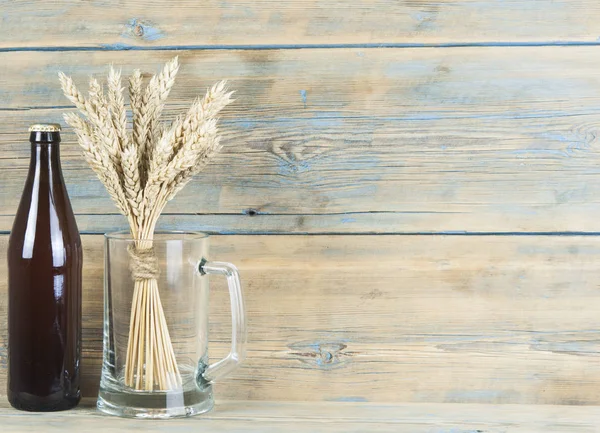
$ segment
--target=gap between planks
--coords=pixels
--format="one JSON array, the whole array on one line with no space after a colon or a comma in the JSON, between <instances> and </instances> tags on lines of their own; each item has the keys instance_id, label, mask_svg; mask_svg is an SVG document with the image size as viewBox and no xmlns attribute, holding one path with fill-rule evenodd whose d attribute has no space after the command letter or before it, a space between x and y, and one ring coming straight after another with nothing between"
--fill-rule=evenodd
<instances>
[{"instance_id":1,"label":"gap between planks","mask_svg":"<svg viewBox=\"0 0 600 433\"><path fill-rule=\"evenodd\" d=\"M0 48L0 53L5 52L50 52L73 51L193 51L228 50L290 50L313 49L376 49L387 48L398 49L407 48L411 49L418 48L442 48L505 47L543 47L600 46L600 41L544 41L520 42L499 41L495 42L459 42L437 43L361 43L339 44L301 44L229 45L179 45L145 46L117 43L83 47L73 46L62 46L10 47Z\"/></svg>"},{"instance_id":2,"label":"gap between planks","mask_svg":"<svg viewBox=\"0 0 600 433\"><path fill-rule=\"evenodd\" d=\"M525 230L521 231L511 230L403 230L407 225L406 218L419 218L423 220L434 217L441 212L364 211L360 212L305 213L290 214L278 213L267 213L254 209L247 209L239 213L166 213L161 216L157 230L168 231L199 231L213 235L251 235L270 236L274 235L359 236L421 236L524 237L530 236L561 237L600 237L600 231L570 230ZM75 213L81 235L101 235L111 232L128 230L123 217L115 213ZM12 214L0 214L0 235L9 235L14 219ZM429 226L435 226L433 222Z\"/></svg>"}]
</instances>

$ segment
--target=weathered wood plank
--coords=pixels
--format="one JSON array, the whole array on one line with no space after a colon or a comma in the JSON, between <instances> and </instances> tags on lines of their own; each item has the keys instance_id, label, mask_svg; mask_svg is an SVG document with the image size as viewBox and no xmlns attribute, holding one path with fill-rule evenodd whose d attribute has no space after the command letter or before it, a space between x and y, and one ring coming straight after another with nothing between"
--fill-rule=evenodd
<instances>
[{"instance_id":1,"label":"weathered wood plank","mask_svg":"<svg viewBox=\"0 0 600 433\"><path fill-rule=\"evenodd\" d=\"M252 209L264 214L284 215L287 221L256 217L249 231L274 232L390 232L471 231L596 231L600 199L596 124L600 124L600 61L591 47L564 48L404 50L299 50L275 52L181 52L184 68L170 108L181 107L192 95L218 77L230 77L238 91L238 104L226 117L224 125L227 135L225 152L198 181L188 187L166 212L181 214L243 214ZM33 57L26 53L0 53L3 120L0 124L0 183L0 207L3 215L14 215L27 166L28 148L23 143L28 122L59 119L63 108L31 109L39 104L64 105L54 74L62 67L78 77L103 71L106 63L129 64L127 53L40 53ZM63 161L76 212L82 214L114 213L114 207L71 143L64 143ZM174 53L152 52L140 57L141 66L148 72ZM218 222L215 231L244 231L243 226L230 228ZM318 227L320 214L330 219L323 230ZM101 231L106 225L100 223L89 230ZM67 132L64 139L69 142L74 138ZM339 218L339 213L359 213ZM0 229L9 230L10 222Z\"/></svg>"},{"instance_id":2,"label":"weathered wood plank","mask_svg":"<svg viewBox=\"0 0 600 433\"><path fill-rule=\"evenodd\" d=\"M249 208L237 214L207 214L203 215L183 214L165 214L160 217L157 229L162 230L200 231L212 234L372 234L406 234L441 233L436 227L447 227L442 224L444 215L433 212L346 212L328 214L254 214L255 209ZM129 229L126 218L119 214L79 214L76 218L80 232L86 234L100 234ZM0 230L10 231L15 217L11 215L0 215ZM466 232L458 229L447 231L451 234L460 234ZM493 231L493 227L488 220L489 227Z\"/></svg>"},{"instance_id":3,"label":"weathered wood plank","mask_svg":"<svg viewBox=\"0 0 600 433\"><path fill-rule=\"evenodd\" d=\"M217 236L213 238L213 259L233 261L240 268L245 286L250 331L248 361L244 367L217 387L218 398L258 400L303 400L346 401L598 404L600 381L600 294L597 289L600 237L516 236ZM102 266L102 236L85 236L84 394L94 396L98 378L101 352ZM215 357L225 352L229 338L229 316L227 296L222 280L214 281L211 317L211 352ZM6 281L0 281L0 390L4 389L6 345ZM6 249L6 235L0 238L0 252ZM5 274L5 260L0 256L0 274Z\"/></svg>"},{"instance_id":4,"label":"weathered wood plank","mask_svg":"<svg viewBox=\"0 0 600 433\"><path fill-rule=\"evenodd\" d=\"M224 117L225 153L166 209L168 213L186 215L168 224L195 227L206 224L208 230L220 232L374 233L452 231L518 232L523 231L598 231L596 215L600 212L600 179L597 126L600 122L600 59L592 47L550 48L477 48L427 49L235 51L180 52L184 66L169 109L182 108L194 94L219 77L229 77L238 91L238 104ZM131 67L131 53L68 53L0 53L0 150L0 213L9 217L1 220L0 230L8 230L17 205L28 162L25 127L32 121L58 120L65 108L34 108L65 105L54 75L62 67L85 83L87 74L104 72L106 63L124 64L128 73ZM79 156L70 133L66 132L63 159L74 207L78 214L103 214L116 212L101 186ZM175 53L154 51L135 59L145 71L151 71ZM111 217L86 219L83 226L93 233L121 224ZM251 220L243 215L252 210L263 215Z\"/></svg>"},{"instance_id":5,"label":"weathered wood plank","mask_svg":"<svg viewBox=\"0 0 600 433\"><path fill-rule=\"evenodd\" d=\"M182 432L194 432L200 429L204 432L257 432L274 431L287 433L300 431L325 432L456 433L484 432L489 433L516 432L539 433L568 432L596 432L600 417L600 408L568 406L538 405L406 404L338 403L219 401L212 412L192 418L170 420L168 424L103 416L95 411L92 400L88 400L75 410L57 413L25 413L12 410L4 402L0 408L0 421L3 427L3 432L14 433L36 430L63 432L70 429L89 432L101 431L108 433L142 429L149 432L177 431Z\"/></svg>"},{"instance_id":6,"label":"weathered wood plank","mask_svg":"<svg viewBox=\"0 0 600 433\"><path fill-rule=\"evenodd\" d=\"M596 24L600 17L600 8L594 0L538 0L533 3L525 1L415 0L408 1L380 0L358 1L346 0L327 1L313 0L297 0L281 3L248 0L216 1L180 1L176 2L128 0L119 2L119 8L107 1L81 3L60 0L42 3L33 1L7 2L0 18L1 30L0 47L94 47L119 49L130 46L225 45L412 43L559 41L596 41L598 36ZM44 32L39 31L39 22L45 22Z\"/></svg>"}]
</instances>

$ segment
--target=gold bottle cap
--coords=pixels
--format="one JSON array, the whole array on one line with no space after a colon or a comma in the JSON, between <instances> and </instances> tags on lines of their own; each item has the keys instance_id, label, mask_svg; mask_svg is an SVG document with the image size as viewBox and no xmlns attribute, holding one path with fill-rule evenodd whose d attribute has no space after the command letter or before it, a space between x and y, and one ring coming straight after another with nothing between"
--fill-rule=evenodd
<instances>
[{"instance_id":1,"label":"gold bottle cap","mask_svg":"<svg viewBox=\"0 0 600 433\"><path fill-rule=\"evenodd\" d=\"M49 123L45 124L34 124L29 127L29 132L60 132L61 130L61 125L56 123Z\"/></svg>"}]
</instances>

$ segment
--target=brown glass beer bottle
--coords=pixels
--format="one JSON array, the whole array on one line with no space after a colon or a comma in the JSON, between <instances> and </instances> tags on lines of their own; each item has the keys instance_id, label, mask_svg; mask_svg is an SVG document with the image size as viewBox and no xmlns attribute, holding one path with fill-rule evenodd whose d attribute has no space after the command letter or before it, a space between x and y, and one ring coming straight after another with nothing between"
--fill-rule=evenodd
<instances>
[{"instance_id":1,"label":"brown glass beer bottle","mask_svg":"<svg viewBox=\"0 0 600 433\"><path fill-rule=\"evenodd\" d=\"M29 171L10 237L8 249L9 304L8 309L8 400L14 408L31 411L52 411L68 409L77 405L80 399L81 309L82 269L82 251L80 237L63 178L60 161L60 124L43 124L30 126L31 157Z\"/></svg>"}]
</instances>

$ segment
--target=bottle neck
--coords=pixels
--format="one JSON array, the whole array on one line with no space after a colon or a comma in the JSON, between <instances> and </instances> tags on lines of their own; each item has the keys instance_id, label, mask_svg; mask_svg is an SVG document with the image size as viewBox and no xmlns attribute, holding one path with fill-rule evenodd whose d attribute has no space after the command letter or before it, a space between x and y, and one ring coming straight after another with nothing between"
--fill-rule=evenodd
<instances>
[{"instance_id":1,"label":"bottle neck","mask_svg":"<svg viewBox=\"0 0 600 433\"><path fill-rule=\"evenodd\" d=\"M50 183L62 183L62 177L60 159L60 146L58 141L54 142L47 141L47 142L38 141L31 143L30 176L42 182L46 181Z\"/></svg>"},{"instance_id":2,"label":"bottle neck","mask_svg":"<svg viewBox=\"0 0 600 433\"><path fill-rule=\"evenodd\" d=\"M31 151L31 167L39 164L39 168L46 167L58 174L60 173L60 140L61 142L60 132L56 131L31 131L30 135Z\"/></svg>"},{"instance_id":3,"label":"bottle neck","mask_svg":"<svg viewBox=\"0 0 600 433\"><path fill-rule=\"evenodd\" d=\"M31 158L32 162L37 161L45 165L49 164L56 165L60 168L60 146L58 142L31 142Z\"/></svg>"}]
</instances>

